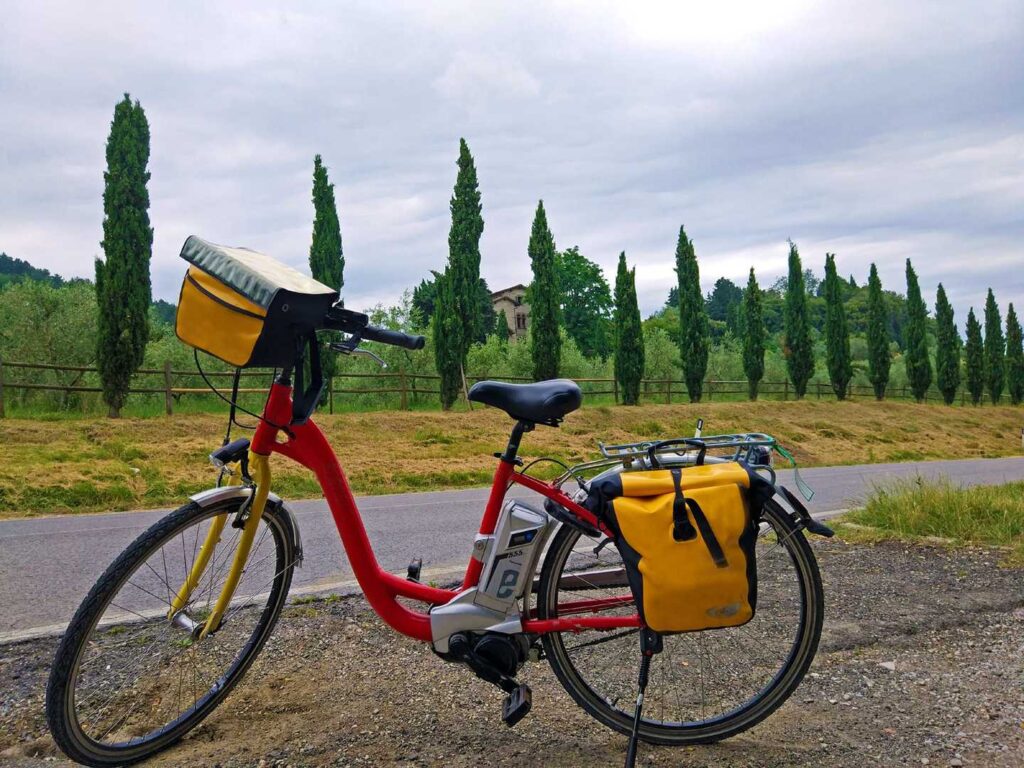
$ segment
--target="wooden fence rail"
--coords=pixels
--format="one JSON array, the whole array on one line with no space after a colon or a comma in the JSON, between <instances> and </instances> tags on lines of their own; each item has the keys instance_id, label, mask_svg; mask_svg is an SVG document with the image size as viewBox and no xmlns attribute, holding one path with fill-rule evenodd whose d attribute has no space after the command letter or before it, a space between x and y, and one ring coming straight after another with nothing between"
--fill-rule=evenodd
<instances>
[{"instance_id":1,"label":"wooden fence rail","mask_svg":"<svg viewBox=\"0 0 1024 768\"><path fill-rule=\"evenodd\" d=\"M334 395L398 395L398 409L407 410L411 407L410 400L422 397L437 398L440 375L400 371L383 371L378 373L350 372L338 373L327 382L326 399L329 412L334 413ZM80 384L81 374L68 384L48 384L13 380L9 377L15 371L35 370L84 374L99 374L96 367L15 362L0 360L0 418L5 417L5 391L52 391L64 393L102 393L102 387ZM210 394L209 388L179 385L174 379L183 377L196 378L198 372L176 370L168 360L162 368L143 368L136 371L137 376L158 378L159 386L132 386L128 394L163 394L166 415L173 414L175 402L183 395ZM686 400L687 390L681 381L656 379L641 381L641 397L646 400L671 404L674 398ZM704 397L708 401L723 397L747 397L747 381L711 380L704 382ZM620 399L619 384L614 378L577 378L576 382L582 385L586 395L612 395L617 403ZM792 399L790 381L761 381L759 395L779 398L784 401ZM818 399L835 397L829 383L813 382L805 396ZM871 386L856 385L849 388L849 398L874 398L874 392ZM913 399L907 386L887 388L886 397L890 399ZM372 379L385 385L374 387L344 386L339 388L335 382L350 380L357 384L360 379ZM236 374L229 371L205 371L207 378L230 379ZM258 394L267 392L267 387L239 387L238 392L244 394ZM241 371L241 377L268 377L267 371ZM924 400L942 402L942 396L933 387ZM504 376L502 380L517 382L531 382L531 378ZM466 381L473 382L487 379L486 375L466 375ZM959 398L961 404L966 403L966 394L962 389Z\"/></svg>"}]
</instances>

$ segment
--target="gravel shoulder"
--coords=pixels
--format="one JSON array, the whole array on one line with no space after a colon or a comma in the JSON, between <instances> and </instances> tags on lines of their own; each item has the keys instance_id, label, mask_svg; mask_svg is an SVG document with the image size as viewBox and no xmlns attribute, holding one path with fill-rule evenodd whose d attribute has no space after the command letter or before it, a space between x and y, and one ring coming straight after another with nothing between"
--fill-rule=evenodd
<instances>
[{"instance_id":1,"label":"gravel shoulder","mask_svg":"<svg viewBox=\"0 0 1024 768\"><path fill-rule=\"evenodd\" d=\"M956 550L886 543L872 546L817 540L814 544L826 585L827 613L821 648L806 680L780 711L749 732L718 745L683 749L641 747L641 764L671 766L837 766L968 765L1014 768L1024 765L1024 570L999 568L1000 553L988 550ZM534 711L511 731L500 722L500 693L462 669L441 661L424 645L396 636L384 627L360 597L289 606L270 642L250 673L224 705L182 743L152 761L150 765L289 766L352 765L565 766L621 764L626 740L596 724L564 693L545 664L529 665L523 676L534 689ZM46 733L42 717L42 692L56 640L46 639L0 647L0 765L20 766L65 764Z\"/></svg>"}]
</instances>

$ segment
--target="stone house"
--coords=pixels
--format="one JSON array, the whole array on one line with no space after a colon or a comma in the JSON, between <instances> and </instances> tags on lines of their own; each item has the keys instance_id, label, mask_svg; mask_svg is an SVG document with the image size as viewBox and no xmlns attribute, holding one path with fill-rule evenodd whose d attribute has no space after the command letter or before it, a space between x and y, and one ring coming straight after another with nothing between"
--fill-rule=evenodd
<instances>
[{"instance_id":1,"label":"stone house","mask_svg":"<svg viewBox=\"0 0 1024 768\"><path fill-rule=\"evenodd\" d=\"M517 340L526 336L530 309L528 304L524 303L526 292L526 286L519 284L492 293L491 298L493 307L496 315L504 311L511 338Z\"/></svg>"}]
</instances>

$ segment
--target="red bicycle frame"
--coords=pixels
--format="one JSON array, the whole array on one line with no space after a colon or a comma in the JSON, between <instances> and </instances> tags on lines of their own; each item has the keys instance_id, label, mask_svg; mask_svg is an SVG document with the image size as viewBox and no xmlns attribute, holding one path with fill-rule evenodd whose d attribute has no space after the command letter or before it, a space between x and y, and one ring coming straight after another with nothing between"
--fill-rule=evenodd
<instances>
[{"instance_id":1,"label":"red bicycle frame","mask_svg":"<svg viewBox=\"0 0 1024 768\"><path fill-rule=\"evenodd\" d=\"M431 587L399 577L382 569L376 558L345 475L333 450L322 432L312 420L289 426L287 430L275 425L289 424L292 417L292 386L274 382L264 412L251 443L252 452L267 456L278 452L313 471L323 491L357 581L371 606L386 623L400 633L427 642L432 640L429 613L411 610L397 600L401 596L433 606L447 603L460 591ZM641 626L639 616L601 616L592 614L623 605L623 598L605 598L569 602L558 606L559 617L541 620L524 617L522 624L525 632L535 634L593 629L606 630ZM514 484L520 484L553 500L592 526L600 525L594 515L570 499L560 488L516 471L513 462L502 459L499 463L479 530L481 534L490 535L494 531L506 492ZM483 563L471 558L462 585L466 589L478 585Z\"/></svg>"}]
</instances>

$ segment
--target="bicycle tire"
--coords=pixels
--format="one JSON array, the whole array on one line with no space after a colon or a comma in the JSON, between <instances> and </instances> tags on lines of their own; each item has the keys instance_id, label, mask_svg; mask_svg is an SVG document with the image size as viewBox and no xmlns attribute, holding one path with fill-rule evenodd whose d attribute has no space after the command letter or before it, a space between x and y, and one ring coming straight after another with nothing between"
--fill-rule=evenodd
<instances>
[{"instance_id":1,"label":"bicycle tire","mask_svg":"<svg viewBox=\"0 0 1024 768\"><path fill-rule=\"evenodd\" d=\"M57 649L46 689L46 714L48 726L57 745L72 760L90 766L108 766L132 764L150 757L172 745L194 728L218 706L248 670L271 633L285 603L295 564L298 538L291 516L277 504L267 503L262 520L272 532L276 557L273 583L266 604L249 638L224 675L204 696L190 714L178 718L129 746L103 745L83 732L75 712L74 694L83 650L102 616L123 586L151 555L192 525L217 515L236 513L242 500L236 498L205 507L193 501L165 516L142 534L119 555L99 578L76 612Z\"/></svg>"},{"instance_id":2,"label":"bicycle tire","mask_svg":"<svg viewBox=\"0 0 1024 768\"><path fill-rule=\"evenodd\" d=\"M801 599L800 622L789 655L768 686L743 705L718 718L670 725L648 721L646 704L639 731L640 739L648 743L675 746L712 743L735 735L756 725L781 706L801 682L814 657L820 637L824 612L823 591L820 574L813 552L802 532L797 530L788 514L775 501L768 501L762 517L776 532L780 531L799 578ZM618 709L588 683L567 652L562 632L543 635L545 654L558 680L576 703L601 723L627 736L632 728L632 707ZM582 534L579 530L563 525L552 541L542 567L536 607L539 619L556 618L558 587L565 565ZM635 671L639 666L639 643L634 636L635 644L630 645ZM677 638L705 633L665 636L666 647ZM636 689L633 676L633 698ZM710 630L715 633L728 630Z\"/></svg>"}]
</instances>

